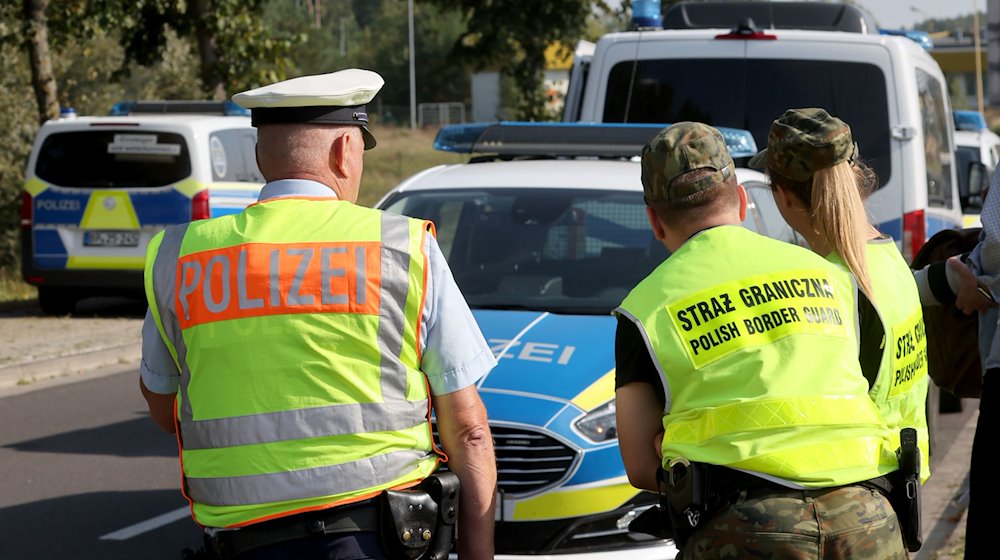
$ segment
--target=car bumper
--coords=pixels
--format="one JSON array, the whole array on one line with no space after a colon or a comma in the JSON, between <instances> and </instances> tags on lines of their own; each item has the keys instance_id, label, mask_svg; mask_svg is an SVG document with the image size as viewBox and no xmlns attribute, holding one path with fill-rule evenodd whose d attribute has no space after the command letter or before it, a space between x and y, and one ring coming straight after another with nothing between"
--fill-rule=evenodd
<instances>
[{"instance_id":1,"label":"car bumper","mask_svg":"<svg viewBox=\"0 0 1000 560\"><path fill-rule=\"evenodd\" d=\"M593 552L558 554L520 555L498 554L494 556L495 560L620 560L624 558L631 560L670 560L676 558L677 550L671 543L645 547ZM455 553L449 556L449 560L455 560L459 559Z\"/></svg>"}]
</instances>

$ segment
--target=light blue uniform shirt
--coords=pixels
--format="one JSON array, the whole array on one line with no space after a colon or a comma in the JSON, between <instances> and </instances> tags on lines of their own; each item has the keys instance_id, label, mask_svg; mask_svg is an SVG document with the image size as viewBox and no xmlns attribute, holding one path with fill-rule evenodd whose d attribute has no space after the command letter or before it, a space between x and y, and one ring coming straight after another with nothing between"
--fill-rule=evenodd
<instances>
[{"instance_id":1,"label":"light blue uniform shirt","mask_svg":"<svg viewBox=\"0 0 1000 560\"><path fill-rule=\"evenodd\" d=\"M991 177L990 183L980 216L983 230L980 235L980 241L970 254L968 261L971 265L972 270L976 273L981 284L988 286L995 298L1000 298L1000 166L998 166ZM984 368L984 373L988 369L1000 368L1000 329L998 329L998 310L994 308L979 315L979 339L980 353Z\"/></svg>"},{"instance_id":2,"label":"light blue uniform shirt","mask_svg":"<svg viewBox=\"0 0 1000 560\"><path fill-rule=\"evenodd\" d=\"M452 275L451 271L434 237L428 235L426 248L429 265L425 303L421 318L420 341L422 356L421 369L428 378L432 394L437 395L447 394L472 385L489 372L497 363ZM142 360L140 366L142 381L149 390L161 394L172 394L178 391L180 374L158 330L150 312L147 311L142 330ZM336 193L324 185L313 181L288 179L267 183L258 197L259 201L285 196L336 197Z\"/></svg>"}]
</instances>

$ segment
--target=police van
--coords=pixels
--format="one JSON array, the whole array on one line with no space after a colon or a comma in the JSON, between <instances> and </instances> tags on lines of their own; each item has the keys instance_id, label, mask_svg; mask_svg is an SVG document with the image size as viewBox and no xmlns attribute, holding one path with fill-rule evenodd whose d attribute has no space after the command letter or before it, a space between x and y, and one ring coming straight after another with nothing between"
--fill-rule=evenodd
<instances>
[{"instance_id":1,"label":"police van","mask_svg":"<svg viewBox=\"0 0 1000 560\"><path fill-rule=\"evenodd\" d=\"M80 298L108 295L142 297L145 247L152 236L168 225L237 212L254 202L264 182L255 160L256 129L251 126L248 112L228 102L149 101L116 104L109 116L77 116L71 111L43 124L37 133L27 165L21 203L22 275L27 283L37 286L40 306L47 315L71 313Z\"/></svg>"},{"instance_id":2,"label":"police van","mask_svg":"<svg viewBox=\"0 0 1000 560\"><path fill-rule=\"evenodd\" d=\"M758 144L765 144L772 121L789 108L821 107L850 123L862 157L878 173L879 185L866 204L871 217L881 231L894 237L909 262L926 239L941 229L961 227L962 217L955 166L952 114L944 73L930 55L915 42L904 37L879 34L872 16L852 4L807 2L682 2L671 6L661 18L658 1L635 0L633 30L607 34L594 43L579 43L568 87L563 121L665 123L688 120L750 130Z\"/></svg>"}]
</instances>

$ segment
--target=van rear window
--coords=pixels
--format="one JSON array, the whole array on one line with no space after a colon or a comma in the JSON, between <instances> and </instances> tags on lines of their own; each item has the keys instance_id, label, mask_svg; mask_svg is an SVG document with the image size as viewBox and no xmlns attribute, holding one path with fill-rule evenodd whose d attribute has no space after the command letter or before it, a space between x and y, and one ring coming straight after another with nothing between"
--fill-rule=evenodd
<instances>
[{"instance_id":1,"label":"van rear window","mask_svg":"<svg viewBox=\"0 0 1000 560\"><path fill-rule=\"evenodd\" d=\"M192 175L189 152L183 136L173 133L141 131L101 130L83 130L51 134L44 141L39 151L35 166L35 175L48 183L65 187L101 189L148 188L163 186L178 182Z\"/></svg>"},{"instance_id":2,"label":"van rear window","mask_svg":"<svg viewBox=\"0 0 1000 560\"><path fill-rule=\"evenodd\" d=\"M760 148L765 147L771 123L788 108L821 107L850 124L862 158L878 172L881 187L887 183L891 174L889 120L885 77L880 68L871 64L854 62L774 59L659 59L621 62L611 69L603 116L604 122L671 123L689 120L750 130Z\"/></svg>"}]
</instances>

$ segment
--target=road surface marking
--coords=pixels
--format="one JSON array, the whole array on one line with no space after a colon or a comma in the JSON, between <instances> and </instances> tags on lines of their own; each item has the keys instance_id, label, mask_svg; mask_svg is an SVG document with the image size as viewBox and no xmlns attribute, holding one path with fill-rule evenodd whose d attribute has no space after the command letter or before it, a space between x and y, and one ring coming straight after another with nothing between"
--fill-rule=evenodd
<instances>
[{"instance_id":1,"label":"road surface marking","mask_svg":"<svg viewBox=\"0 0 1000 560\"><path fill-rule=\"evenodd\" d=\"M173 511L169 512L150 519L113 532L99 537L99 540L109 540L124 541L146 532L153 530L166 525L190 515L190 507L184 507Z\"/></svg>"}]
</instances>

